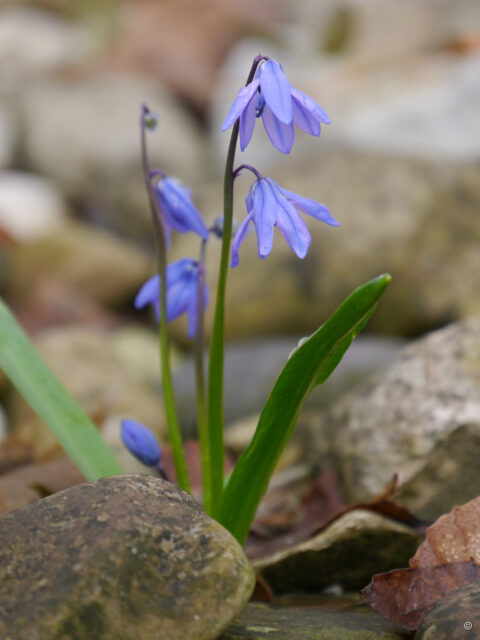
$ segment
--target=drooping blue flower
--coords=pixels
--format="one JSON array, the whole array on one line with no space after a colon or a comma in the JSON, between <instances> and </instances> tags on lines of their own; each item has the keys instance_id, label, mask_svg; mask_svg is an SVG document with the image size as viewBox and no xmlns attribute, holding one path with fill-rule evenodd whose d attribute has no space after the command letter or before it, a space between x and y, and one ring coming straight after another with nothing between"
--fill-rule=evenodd
<instances>
[{"instance_id":1,"label":"drooping blue flower","mask_svg":"<svg viewBox=\"0 0 480 640\"><path fill-rule=\"evenodd\" d=\"M188 335L191 339L195 336L197 319L197 296L200 271L203 267L195 260L184 258L167 266L167 322L171 321L184 313L188 314ZM160 280L158 274L148 280L141 288L135 299L135 307L138 309L153 303L157 320L159 319L159 290ZM204 284L204 310L208 302L208 288Z\"/></svg>"},{"instance_id":2,"label":"drooping blue flower","mask_svg":"<svg viewBox=\"0 0 480 640\"><path fill-rule=\"evenodd\" d=\"M312 239L305 223L300 215L299 211L311 216L332 226L340 226L325 206L313 200L300 196L281 187L271 178L260 178L253 183L246 198L247 216L240 225L234 238L232 245L231 267L236 267L239 262L239 248L245 237L248 229L249 224L252 220L257 232L258 255L263 259L267 257L272 250L273 244L274 226L278 227L290 247L299 258L305 258Z\"/></svg>"},{"instance_id":3,"label":"drooping blue flower","mask_svg":"<svg viewBox=\"0 0 480 640\"><path fill-rule=\"evenodd\" d=\"M153 433L146 427L140 423L130 419L124 419L121 424L121 438L126 448L141 462L147 466L154 466L158 465L161 459L161 450L157 440Z\"/></svg>"},{"instance_id":4,"label":"drooping blue flower","mask_svg":"<svg viewBox=\"0 0 480 640\"><path fill-rule=\"evenodd\" d=\"M198 234L201 238L206 239L208 236L208 231L200 213L193 203L191 192L185 185L175 178L166 176L160 178L156 186L156 193L165 218L166 223L168 228L183 233L192 231Z\"/></svg>"},{"instance_id":5,"label":"drooping blue flower","mask_svg":"<svg viewBox=\"0 0 480 640\"><path fill-rule=\"evenodd\" d=\"M271 58L259 64L253 81L240 90L222 126L223 131L229 129L240 117L239 130L241 151L245 149L251 139L255 125L256 118L261 116L266 131L274 147L283 153L289 153L292 147L294 139L294 124L309 134L319 137L321 129L321 123L330 124L330 120L324 110L310 97L292 86L287 79L282 67L278 62Z\"/></svg>"}]
</instances>

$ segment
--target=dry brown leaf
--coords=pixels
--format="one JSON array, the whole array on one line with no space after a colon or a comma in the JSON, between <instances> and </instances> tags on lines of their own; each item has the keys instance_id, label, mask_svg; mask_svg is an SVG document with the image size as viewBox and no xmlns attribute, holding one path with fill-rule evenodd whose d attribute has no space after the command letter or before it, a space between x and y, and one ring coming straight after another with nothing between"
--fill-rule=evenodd
<instances>
[{"instance_id":1,"label":"dry brown leaf","mask_svg":"<svg viewBox=\"0 0 480 640\"><path fill-rule=\"evenodd\" d=\"M426 539L410 562L410 567L415 568L432 567L451 563L472 561L480 566L480 496L464 505L455 508L449 513L440 517L426 532Z\"/></svg>"},{"instance_id":2,"label":"dry brown leaf","mask_svg":"<svg viewBox=\"0 0 480 640\"><path fill-rule=\"evenodd\" d=\"M449 593L480 579L480 567L472 562L465 562L419 569L401 569L392 571L374 576L369 585L361 592L366 602L373 608L393 622L406 629L413 630L417 629L423 619L433 607Z\"/></svg>"}]
</instances>

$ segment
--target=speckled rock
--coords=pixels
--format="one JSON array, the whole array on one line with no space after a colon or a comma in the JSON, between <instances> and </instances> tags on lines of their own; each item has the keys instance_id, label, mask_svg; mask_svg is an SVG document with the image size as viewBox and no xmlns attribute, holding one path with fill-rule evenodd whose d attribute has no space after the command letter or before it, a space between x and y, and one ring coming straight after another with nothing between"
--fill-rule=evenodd
<instances>
[{"instance_id":1,"label":"speckled rock","mask_svg":"<svg viewBox=\"0 0 480 640\"><path fill-rule=\"evenodd\" d=\"M193 499L170 483L146 476L127 475L107 478L63 491L27 507L6 514L0 521L0 637L15 640L129 640L133 638L161 638L165 640L207 640L216 638L241 610L249 598L254 582L254 574L241 548L229 533L207 516Z\"/></svg>"},{"instance_id":2,"label":"speckled rock","mask_svg":"<svg viewBox=\"0 0 480 640\"><path fill-rule=\"evenodd\" d=\"M420 542L420 538L409 528L372 512L361 510L354 510L344 515L311 539L255 563L255 567L262 573L276 593L282 593L300 591L319 591L333 584L340 584L343 588L353 590L359 589L366 585L374 574L387 571L406 565Z\"/></svg>"},{"instance_id":3,"label":"speckled rock","mask_svg":"<svg viewBox=\"0 0 480 640\"><path fill-rule=\"evenodd\" d=\"M463 587L448 594L425 618L418 630L416 636L416 640L478 640L480 636L480 584L477 582L470 585Z\"/></svg>"},{"instance_id":4,"label":"speckled rock","mask_svg":"<svg viewBox=\"0 0 480 640\"><path fill-rule=\"evenodd\" d=\"M336 469L348 498L353 501L366 499L380 493L395 472L399 473L401 482L407 482L419 474L417 487L409 483L409 494L415 499L422 491L422 469L428 464L430 455L437 445L443 444L458 429L468 424L480 424L480 318L473 317L463 322L454 324L432 333L403 349L387 371L369 380L345 397L311 427L308 448L312 459L323 466ZM431 503L435 502L435 512L429 515L439 515L449 508L442 505L443 477L429 475L425 497ZM456 499L461 503L470 499L470 487L463 481L464 496L457 492ZM478 437L463 442L463 449L478 447Z\"/></svg>"},{"instance_id":5,"label":"speckled rock","mask_svg":"<svg viewBox=\"0 0 480 640\"><path fill-rule=\"evenodd\" d=\"M410 634L399 629L378 614L364 607L357 607L351 611L327 611L308 606L295 608L291 607L275 608L261 604L249 604L243 613L227 630L219 640L400 640L406 640L410 638Z\"/></svg>"}]
</instances>

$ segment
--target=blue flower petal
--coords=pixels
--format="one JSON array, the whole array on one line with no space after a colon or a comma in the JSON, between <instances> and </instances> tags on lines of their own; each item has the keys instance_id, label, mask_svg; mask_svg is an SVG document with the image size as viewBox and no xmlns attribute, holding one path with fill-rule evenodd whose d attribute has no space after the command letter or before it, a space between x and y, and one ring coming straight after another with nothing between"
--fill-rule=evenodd
<instances>
[{"instance_id":1,"label":"blue flower petal","mask_svg":"<svg viewBox=\"0 0 480 640\"><path fill-rule=\"evenodd\" d=\"M190 299L187 310L188 326L188 337L192 339L194 338L196 333L197 327L197 304L198 300L197 296L199 280L199 275L197 272L195 291L195 296L192 296ZM205 309L208 303L208 299L209 295L208 290L206 283L204 283L203 310Z\"/></svg>"},{"instance_id":2,"label":"blue flower petal","mask_svg":"<svg viewBox=\"0 0 480 640\"><path fill-rule=\"evenodd\" d=\"M121 438L126 448L139 460L147 466L155 466L160 462L161 456L161 450L157 440L153 433L145 426L133 420L128 419L121 422Z\"/></svg>"},{"instance_id":3,"label":"blue flower petal","mask_svg":"<svg viewBox=\"0 0 480 640\"><path fill-rule=\"evenodd\" d=\"M137 295L135 299L134 304L135 308L139 309L149 304L154 304L158 302L159 294L159 288L160 280L158 275L151 278L142 286Z\"/></svg>"},{"instance_id":4,"label":"blue flower petal","mask_svg":"<svg viewBox=\"0 0 480 640\"><path fill-rule=\"evenodd\" d=\"M184 313L188 310L189 303L192 297L196 298L197 286L197 281L195 272L193 270L189 273L185 273L183 277L167 288L167 321L169 322L173 320Z\"/></svg>"},{"instance_id":5,"label":"blue flower petal","mask_svg":"<svg viewBox=\"0 0 480 640\"><path fill-rule=\"evenodd\" d=\"M228 113L222 126L222 131L229 129L240 116L250 101L252 97L258 89L260 83L258 79L254 79L253 81L239 91L238 95Z\"/></svg>"},{"instance_id":6,"label":"blue flower petal","mask_svg":"<svg viewBox=\"0 0 480 640\"><path fill-rule=\"evenodd\" d=\"M256 229L258 253L259 257L263 259L267 257L273 248L273 232L276 221L278 207L269 182L265 179L259 179L253 186L253 218Z\"/></svg>"},{"instance_id":7,"label":"blue flower petal","mask_svg":"<svg viewBox=\"0 0 480 640\"><path fill-rule=\"evenodd\" d=\"M295 98L293 98L293 120L296 125L308 134L315 136L319 136L321 130L319 122L305 106Z\"/></svg>"},{"instance_id":8,"label":"blue flower petal","mask_svg":"<svg viewBox=\"0 0 480 640\"><path fill-rule=\"evenodd\" d=\"M290 90L291 87L280 64L277 61L270 59L263 64L260 74L260 87L267 104L278 119L285 124L292 122L292 100Z\"/></svg>"},{"instance_id":9,"label":"blue flower petal","mask_svg":"<svg viewBox=\"0 0 480 640\"><path fill-rule=\"evenodd\" d=\"M339 226L339 222L331 215L327 207L311 199L303 197L280 187L280 189L284 196L293 203L296 208L309 215L332 226Z\"/></svg>"},{"instance_id":10,"label":"blue flower petal","mask_svg":"<svg viewBox=\"0 0 480 640\"><path fill-rule=\"evenodd\" d=\"M170 177L165 177L158 181L156 189L158 198L164 214L167 226L179 232L184 233L192 231L204 238L208 237L208 231L201 215L193 203L190 190L178 180Z\"/></svg>"},{"instance_id":11,"label":"blue flower petal","mask_svg":"<svg viewBox=\"0 0 480 640\"><path fill-rule=\"evenodd\" d=\"M174 285L177 281L182 279L186 273L190 272L196 265L196 261L190 258L184 258L172 263L167 266L167 289Z\"/></svg>"},{"instance_id":12,"label":"blue flower petal","mask_svg":"<svg viewBox=\"0 0 480 640\"><path fill-rule=\"evenodd\" d=\"M288 154L293 146L294 138L294 131L293 120L288 124L282 123L272 112L268 105L266 104L262 114L262 118L265 129L274 147L283 153Z\"/></svg>"},{"instance_id":13,"label":"blue flower petal","mask_svg":"<svg viewBox=\"0 0 480 640\"><path fill-rule=\"evenodd\" d=\"M239 226L235 235L234 239L232 243L231 254L231 267L233 268L239 265L239 250L240 246L247 234L249 225L253 218L253 211L250 211L248 215L242 222ZM248 208L248 199L252 200L249 192L249 195L246 200L247 202L247 210ZM253 207L253 200L252 205Z\"/></svg>"},{"instance_id":14,"label":"blue flower petal","mask_svg":"<svg viewBox=\"0 0 480 640\"><path fill-rule=\"evenodd\" d=\"M331 120L326 113L311 97L299 90L291 86L291 96L306 109L319 121L325 124L330 124Z\"/></svg>"},{"instance_id":15,"label":"blue flower petal","mask_svg":"<svg viewBox=\"0 0 480 640\"><path fill-rule=\"evenodd\" d=\"M244 151L251 139L255 125L256 119L256 108L258 101L258 95L256 92L252 97L240 116L240 124L239 128L240 140L240 145L241 151Z\"/></svg>"},{"instance_id":16,"label":"blue flower petal","mask_svg":"<svg viewBox=\"0 0 480 640\"><path fill-rule=\"evenodd\" d=\"M275 182L276 189L272 189L278 205L277 218L276 224L290 247L299 258L304 258L307 254L311 240L311 236L305 223L291 202L284 197Z\"/></svg>"}]
</instances>

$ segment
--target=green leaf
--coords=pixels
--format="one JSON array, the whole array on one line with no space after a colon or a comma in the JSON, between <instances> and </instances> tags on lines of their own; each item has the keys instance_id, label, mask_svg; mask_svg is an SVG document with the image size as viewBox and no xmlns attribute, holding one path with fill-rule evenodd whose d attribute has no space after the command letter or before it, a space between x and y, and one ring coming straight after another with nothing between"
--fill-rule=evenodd
<instances>
[{"instance_id":1,"label":"green leaf","mask_svg":"<svg viewBox=\"0 0 480 640\"><path fill-rule=\"evenodd\" d=\"M384 274L368 282L355 290L320 328L308 338L300 340L300 346L294 350L276 382L260 417L256 431L249 446L239 460L231 476L222 498L218 519L241 543L245 540L259 503L265 492L277 462L295 427L300 410L306 398L313 388L326 380L338 364L354 338L363 328L373 312L379 298L391 280L390 275Z\"/></svg>"},{"instance_id":2,"label":"green leaf","mask_svg":"<svg viewBox=\"0 0 480 640\"><path fill-rule=\"evenodd\" d=\"M0 367L33 409L46 424L69 456L88 480L92 480L109 475L122 474L123 470L112 453L78 403L69 394L41 358L2 300L0 298Z\"/></svg>"}]
</instances>

